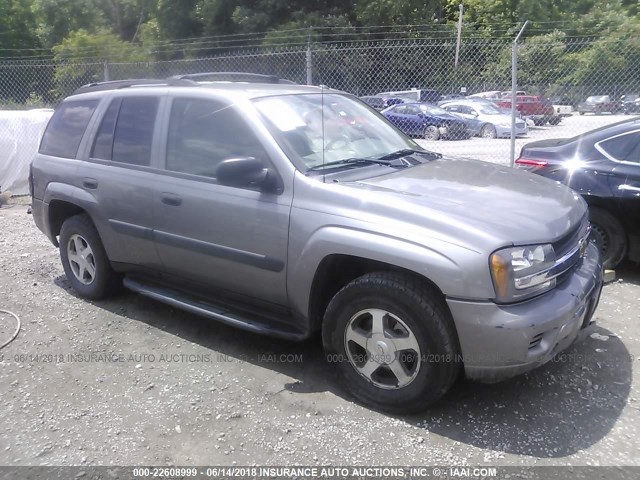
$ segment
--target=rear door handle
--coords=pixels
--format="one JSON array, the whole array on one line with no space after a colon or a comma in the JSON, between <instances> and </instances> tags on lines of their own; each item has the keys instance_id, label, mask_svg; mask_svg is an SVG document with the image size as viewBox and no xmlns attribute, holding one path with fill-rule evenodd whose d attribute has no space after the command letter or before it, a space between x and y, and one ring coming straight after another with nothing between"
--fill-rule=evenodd
<instances>
[{"instance_id":1,"label":"rear door handle","mask_svg":"<svg viewBox=\"0 0 640 480\"><path fill-rule=\"evenodd\" d=\"M162 193L161 195L161 199L162 203L163 203L170 206L177 206L181 205L183 199L179 196L171 193Z\"/></svg>"},{"instance_id":2,"label":"rear door handle","mask_svg":"<svg viewBox=\"0 0 640 480\"><path fill-rule=\"evenodd\" d=\"M96 189L98 186L98 182L96 179L88 177L84 177L86 178L83 178L82 183L85 188L92 189Z\"/></svg>"},{"instance_id":3,"label":"rear door handle","mask_svg":"<svg viewBox=\"0 0 640 480\"><path fill-rule=\"evenodd\" d=\"M640 194L640 187L636 187L631 185L623 184L618 186L618 190L625 191L639 192Z\"/></svg>"}]
</instances>

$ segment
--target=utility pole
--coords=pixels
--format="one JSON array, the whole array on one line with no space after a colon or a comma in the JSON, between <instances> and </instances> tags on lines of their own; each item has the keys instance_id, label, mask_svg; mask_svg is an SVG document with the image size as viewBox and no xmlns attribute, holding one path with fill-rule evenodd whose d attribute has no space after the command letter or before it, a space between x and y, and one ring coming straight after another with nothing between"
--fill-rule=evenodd
<instances>
[{"instance_id":1,"label":"utility pole","mask_svg":"<svg viewBox=\"0 0 640 480\"><path fill-rule=\"evenodd\" d=\"M455 56L455 60L454 67L458 68L457 67L459 62L459 55L461 43L461 39L462 25L464 9L462 2L459 6L459 17L457 29L457 39Z\"/></svg>"}]
</instances>

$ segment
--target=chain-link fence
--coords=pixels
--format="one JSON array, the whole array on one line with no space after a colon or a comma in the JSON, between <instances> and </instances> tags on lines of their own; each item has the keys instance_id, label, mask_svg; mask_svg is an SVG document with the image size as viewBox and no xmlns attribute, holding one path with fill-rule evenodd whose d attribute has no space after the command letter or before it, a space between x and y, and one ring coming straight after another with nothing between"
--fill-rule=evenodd
<instances>
[{"instance_id":1,"label":"chain-link fence","mask_svg":"<svg viewBox=\"0 0 640 480\"><path fill-rule=\"evenodd\" d=\"M11 110L53 106L81 85L97 81L133 78L163 78L178 74L217 71L251 72L274 75L301 83L321 84L360 96L368 96L390 91L386 96L435 102L447 98L452 102L469 101L459 97L486 92L506 114L510 106L512 44L510 39L463 39L456 66L456 38L408 38L392 40L354 40L347 42L311 41L307 42L248 48L221 48L206 56L194 58L187 49L180 60L160 60L132 63L110 58L99 58L81 63L47 59L0 60L0 110ZM626 108L640 91L640 39L631 41L610 41L605 38L569 38L559 31L523 40L518 48L518 89L530 96L517 99L525 130L518 132L517 147L533 139L571 136L619 119L619 114L635 112ZM506 121L502 117L494 122L494 128L482 129L482 122L473 122L472 113L446 105L448 110L468 120L470 138L459 141L424 131L407 131L410 135L419 136L427 147L437 151L505 163L509 163L509 142L496 137L504 137ZM588 96L608 96L607 106L597 110L598 116L580 116L577 108ZM536 108L545 113L540 119ZM553 104L552 111L543 110ZM542 108L547 99L552 101Z\"/></svg>"}]
</instances>

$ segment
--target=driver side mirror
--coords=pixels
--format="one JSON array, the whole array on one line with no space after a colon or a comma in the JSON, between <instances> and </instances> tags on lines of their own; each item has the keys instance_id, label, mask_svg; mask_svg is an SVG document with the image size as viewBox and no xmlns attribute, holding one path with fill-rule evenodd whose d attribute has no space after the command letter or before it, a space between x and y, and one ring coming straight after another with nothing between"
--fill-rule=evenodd
<instances>
[{"instance_id":1,"label":"driver side mirror","mask_svg":"<svg viewBox=\"0 0 640 480\"><path fill-rule=\"evenodd\" d=\"M256 187L263 191L275 193L279 190L278 180L274 173L264 166L261 161L253 157L247 157L245 158L235 158L222 161L216 169L216 177L219 183L223 185L235 187Z\"/></svg>"}]
</instances>

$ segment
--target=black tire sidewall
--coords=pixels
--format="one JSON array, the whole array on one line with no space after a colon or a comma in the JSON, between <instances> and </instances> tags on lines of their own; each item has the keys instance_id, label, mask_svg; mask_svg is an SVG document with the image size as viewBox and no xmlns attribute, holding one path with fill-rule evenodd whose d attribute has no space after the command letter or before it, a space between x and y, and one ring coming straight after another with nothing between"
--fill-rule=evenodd
<instances>
[{"instance_id":1,"label":"black tire sidewall","mask_svg":"<svg viewBox=\"0 0 640 480\"><path fill-rule=\"evenodd\" d=\"M589 207L589 217L591 224L601 228L607 236L608 243L608 247L602 258L604 268L609 269L613 269L623 260L626 255L627 249L627 241L624 229L620 221L607 211L601 208L595 207ZM597 233L593 238L597 238Z\"/></svg>"},{"instance_id":2,"label":"black tire sidewall","mask_svg":"<svg viewBox=\"0 0 640 480\"><path fill-rule=\"evenodd\" d=\"M90 218L85 213L71 217L64 222L60 231L59 244L60 256L67 279L73 288L81 297L94 300L105 298L114 292L117 286L117 275L113 271L99 235ZM88 285L81 283L76 277L72 270L68 260L67 247L69 240L75 234L80 235L91 247L95 263L96 271L94 281Z\"/></svg>"},{"instance_id":3,"label":"black tire sidewall","mask_svg":"<svg viewBox=\"0 0 640 480\"><path fill-rule=\"evenodd\" d=\"M482 127L481 132L481 137L484 138L490 138L492 139L497 137L497 131L495 127L490 124L486 124ZM491 132L491 134L489 135L485 135L485 132Z\"/></svg>"},{"instance_id":4,"label":"black tire sidewall","mask_svg":"<svg viewBox=\"0 0 640 480\"><path fill-rule=\"evenodd\" d=\"M428 125L425 127L425 131L424 136L425 140L435 141L439 140L440 136L440 133L437 126L432 125ZM435 132L431 135L430 132Z\"/></svg>"},{"instance_id":5,"label":"black tire sidewall","mask_svg":"<svg viewBox=\"0 0 640 480\"><path fill-rule=\"evenodd\" d=\"M347 389L360 401L386 411L399 412L410 412L422 410L443 396L451 385L451 368L457 373L460 361L457 347L457 339L452 338L444 324L448 321L439 309L425 310L421 304L400 288L394 288L394 283L390 282L383 288L375 282L366 282L351 283L339 292L330 303L326 313L323 328L323 338L328 361L336 364ZM408 386L395 390L386 390L374 385L359 374L349 361L344 340L344 333L350 319L358 312L369 308L379 308L390 312L398 317L412 330L420 346L422 359L417 377Z\"/></svg>"}]
</instances>

